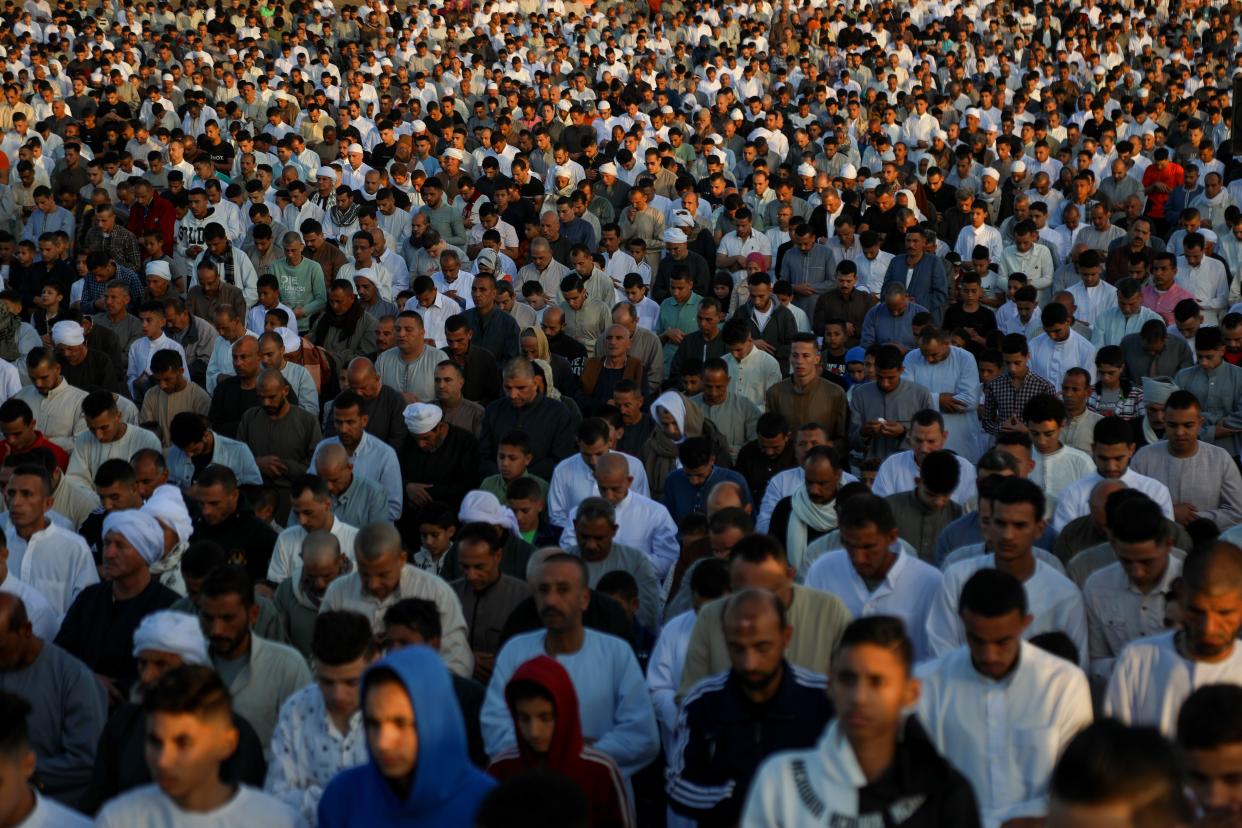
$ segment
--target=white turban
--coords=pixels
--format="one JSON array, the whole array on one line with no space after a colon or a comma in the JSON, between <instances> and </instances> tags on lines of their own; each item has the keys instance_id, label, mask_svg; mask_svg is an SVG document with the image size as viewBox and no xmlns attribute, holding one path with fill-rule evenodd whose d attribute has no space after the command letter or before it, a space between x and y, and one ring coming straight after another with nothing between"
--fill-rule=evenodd
<instances>
[{"instance_id":1,"label":"white turban","mask_svg":"<svg viewBox=\"0 0 1242 828\"><path fill-rule=\"evenodd\" d=\"M300 336L294 331L287 327L279 327L274 330L282 339L285 354L290 354L295 353L302 348Z\"/></svg>"},{"instance_id":2,"label":"white turban","mask_svg":"<svg viewBox=\"0 0 1242 828\"><path fill-rule=\"evenodd\" d=\"M337 174L336 170L328 166L323 166L317 169L316 178L328 178L334 181L337 179Z\"/></svg>"},{"instance_id":3,"label":"white turban","mask_svg":"<svg viewBox=\"0 0 1242 828\"><path fill-rule=\"evenodd\" d=\"M145 651L155 651L171 653L179 656L186 665L210 666L207 642L196 617L187 613L170 610L162 610L144 616L133 636L134 645L132 654L135 658Z\"/></svg>"},{"instance_id":4,"label":"white turban","mask_svg":"<svg viewBox=\"0 0 1242 828\"><path fill-rule=\"evenodd\" d=\"M846 164L841 171L841 177L845 179L852 180L858 178L858 172L856 167L852 164Z\"/></svg>"},{"instance_id":5,"label":"white turban","mask_svg":"<svg viewBox=\"0 0 1242 828\"><path fill-rule=\"evenodd\" d=\"M153 275L166 281L172 281L171 271L168 263L158 260L154 260L147 263L145 269L146 275L151 276Z\"/></svg>"},{"instance_id":6,"label":"white turban","mask_svg":"<svg viewBox=\"0 0 1242 828\"><path fill-rule=\"evenodd\" d=\"M188 542L192 533L192 522L182 494L179 488L173 485L161 485L155 489L147 503L142 507L141 511L153 517L162 524L176 533L180 544Z\"/></svg>"},{"instance_id":7,"label":"white turban","mask_svg":"<svg viewBox=\"0 0 1242 828\"><path fill-rule=\"evenodd\" d=\"M480 522L505 528L516 535L521 535L515 514L512 510L502 505L494 494L480 490L473 490L464 497L459 512L460 523Z\"/></svg>"},{"instance_id":8,"label":"white turban","mask_svg":"<svg viewBox=\"0 0 1242 828\"><path fill-rule=\"evenodd\" d=\"M665 230L662 237L665 243L673 244L686 243L688 240L686 234L679 228L674 227Z\"/></svg>"},{"instance_id":9,"label":"white turban","mask_svg":"<svg viewBox=\"0 0 1242 828\"><path fill-rule=\"evenodd\" d=\"M111 512L104 520L102 535L105 539L110 532L116 531L131 545L149 565L160 560L164 553L164 536L163 529L154 517L139 510L131 509Z\"/></svg>"},{"instance_id":10,"label":"white turban","mask_svg":"<svg viewBox=\"0 0 1242 828\"><path fill-rule=\"evenodd\" d=\"M420 435L429 433L440 423L443 417L443 411L439 406L425 403L414 403L407 406L403 412L403 418L408 431L413 435Z\"/></svg>"},{"instance_id":11,"label":"white turban","mask_svg":"<svg viewBox=\"0 0 1242 828\"><path fill-rule=\"evenodd\" d=\"M361 144L355 143L351 143L347 149L347 154L364 154L364 150Z\"/></svg>"},{"instance_id":12,"label":"white turban","mask_svg":"<svg viewBox=\"0 0 1242 828\"><path fill-rule=\"evenodd\" d=\"M566 165L558 165L554 171L554 177L561 178L571 179L573 176L572 170Z\"/></svg>"},{"instance_id":13,"label":"white turban","mask_svg":"<svg viewBox=\"0 0 1242 828\"><path fill-rule=\"evenodd\" d=\"M1142 384L1143 396L1146 403L1164 405L1168 399L1178 388L1169 377L1142 377Z\"/></svg>"},{"instance_id":14,"label":"white turban","mask_svg":"<svg viewBox=\"0 0 1242 828\"><path fill-rule=\"evenodd\" d=\"M354 271L353 278L355 282L359 279L365 279L375 284L376 279L372 268L359 268Z\"/></svg>"},{"instance_id":15,"label":"white turban","mask_svg":"<svg viewBox=\"0 0 1242 828\"><path fill-rule=\"evenodd\" d=\"M680 209L673 212L673 226L680 228L694 228L696 223L694 216L688 210Z\"/></svg>"},{"instance_id":16,"label":"white turban","mask_svg":"<svg viewBox=\"0 0 1242 828\"><path fill-rule=\"evenodd\" d=\"M498 252L490 248L483 248L479 253L475 261L475 268L476 272L483 272L496 273L498 262Z\"/></svg>"},{"instance_id":17,"label":"white turban","mask_svg":"<svg viewBox=\"0 0 1242 828\"><path fill-rule=\"evenodd\" d=\"M686 415L685 398L677 391L666 391L651 404L651 414L657 426L662 429L663 425L659 417L659 411L663 409L673 416L678 426L682 437L676 442L680 443L686 439Z\"/></svg>"},{"instance_id":18,"label":"white turban","mask_svg":"<svg viewBox=\"0 0 1242 828\"><path fill-rule=\"evenodd\" d=\"M454 147L450 147L444 151L444 157L453 158L460 161L464 161L464 153L460 150Z\"/></svg>"},{"instance_id":19,"label":"white turban","mask_svg":"<svg viewBox=\"0 0 1242 828\"><path fill-rule=\"evenodd\" d=\"M817 172L815 167L805 162L797 167L797 172L800 177L812 177L816 176Z\"/></svg>"},{"instance_id":20,"label":"white turban","mask_svg":"<svg viewBox=\"0 0 1242 828\"><path fill-rule=\"evenodd\" d=\"M77 321L62 321L54 324L52 328L52 338L55 345L79 346L85 343L83 327Z\"/></svg>"},{"instance_id":21,"label":"white turban","mask_svg":"<svg viewBox=\"0 0 1242 828\"><path fill-rule=\"evenodd\" d=\"M617 176L618 172L617 166L612 162L606 162L600 166L599 171L602 175L606 175Z\"/></svg>"}]
</instances>

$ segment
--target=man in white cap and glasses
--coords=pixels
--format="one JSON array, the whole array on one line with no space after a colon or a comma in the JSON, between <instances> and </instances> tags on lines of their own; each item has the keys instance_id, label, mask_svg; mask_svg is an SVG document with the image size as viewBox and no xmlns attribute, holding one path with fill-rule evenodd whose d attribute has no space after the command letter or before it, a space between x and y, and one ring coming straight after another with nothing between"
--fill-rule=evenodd
<instances>
[{"instance_id":1,"label":"man in white cap and glasses","mask_svg":"<svg viewBox=\"0 0 1242 828\"><path fill-rule=\"evenodd\" d=\"M121 794L152 782L150 769L144 757L147 733L146 716L139 701L128 701L112 711L100 739L87 809L92 810ZM134 633L132 654L138 668L138 683L133 694L139 698L166 673L184 665L211 666L207 642L196 616L172 610L160 610L144 617ZM234 712L233 723L238 730L239 738L237 750L221 769L222 779L257 787L263 784L264 774L263 747L250 724Z\"/></svg>"},{"instance_id":2,"label":"man in white cap and glasses","mask_svg":"<svg viewBox=\"0 0 1242 828\"><path fill-rule=\"evenodd\" d=\"M103 528L103 556L101 571L105 580L84 589L69 608L56 640L57 645L82 661L96 674L112 702L122 702L138 678L137 666L132 657L134 632L142 618L157 610L166 609L178 600L178 595L153 577L150 567L164 556L164 530L153 516L138 510L120 510L107 515Z\"/></svg>"},{"instance_id":3,"label":"man in white cap and glasses","mask_svg":"<svg viewBox=\"0 0 1242 828\"><path fill-rule=\"evenodd\" d=\"M346 154L347 163L341 175L341 184L353 190L361 190L365 182L366 174L373 169L363 162L365 152L363 146L357 143L352 143L347 147Z\"/></svg>"},{"instance_id":4,"label":"man in white cap and glasses","mask_svg":"<svg viewBox=\"0 0 1242 828\"><path fill-rule=\"evenodd\" d=\"M436 404L416 403L408 406L404 412L405 424L410 436L404 443L400 456L402 478L405 482L405 522L411 529L416 530L420 523L419 514L435 500L456 510L465 496L479 483L479 465L478 442L472 433L443 421L443 410Z\"/></svg>"}]
</instances>

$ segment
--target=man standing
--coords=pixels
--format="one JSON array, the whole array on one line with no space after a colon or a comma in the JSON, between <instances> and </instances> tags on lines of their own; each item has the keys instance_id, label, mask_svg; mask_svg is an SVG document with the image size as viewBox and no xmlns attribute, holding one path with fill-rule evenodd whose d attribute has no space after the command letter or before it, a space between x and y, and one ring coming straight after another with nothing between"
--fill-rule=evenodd
<instances>
[{"instance_id":1,"label":"man standing","mask_svg":"<svg viewBox=\"0 0 1242 828\"><path fill-rule=\"evenodd\" d=\"M114 394L107 391L98 391L91 394L82 401L82 410L88 429L76 437L67 473L70 476L77 476L93 489L95 473L103 462L112 459L128 459L144 448L163 453L159 437L149 430L129 425L123 420Z\"/></svg>"},{"instance_id":2,"label":"man standing","mask_svg":"<svg viewBox=\"0 0 1242 828\"><path fill-rule=\"evenodd\" d=\"M1199 402L1203 423L1200 433L1200 438L1227 451L1231 457L1237 459L1242 449L1242 368L1224 361L1225 345L1222 330L1217 327L1203 327L1195 334L1195 351L1197 364L1177 372L1175 382L1178 387L1193 394Z\"/></svg>"},{"instance_id":3,"label":"man standing","mask_svg":"<svg viewBox=\"0 0 1242 828\"><path fill-rule=\"evenodd\" d=\"M613 503L603 497L588 497L575 508L572 523L560 543L567 553L580 557L586 565L588 573L588 587L598 589L601 579L611 572L622 571L633 577L637 592L637 621L646 630L653 633L660 628L661 589L655 566L649 552L617 541L619 517Z\"/></svg>"},{"instance_id":4,"label":"man standing","mask_svg":"<svg viewBox=\"0 0 1242 828\"><path fill-rule=\"evenodd\" d=\"M588 568L580 558L558 552L548 557L538 569L535 598L545 629L514 636L500 649L481 713L482 728L488 753L493 756L515 744L514 728L505 699L505 687L519 666L536 655L547 654L557 659L569 674L578 693L583 734L593 747L612 758L627 779L647 765L659 752L659 737L652 702L630 645L619 638L602 634L583 626L583 615L590 600Z\"/></svg>"},{"instance_id":5,"label":"man standing","mask_svg":"<svg viewBox=\"0 0 1242 828\"><path fill-rule=\"evenodd\" d=\"M288 399L289 387L283 376L276 369L267 369L259 376L256 387L261 405L244 413L238 427L237 438L251 449L265 483L277 489L279 500L276 519L281 520L288 515L289 491L292 481L307 471L315 447L322 437L318 420L303 408L291 406Z\"/></svg>"},{"instance_id":6,"label":"man standing","mask_svg":"<svg viewBox=\"0 0 1242 828\"><path fill-rule=\"evenodd\" d=\"M907 714L920 697L920 683L912 671L915 653L899 619L888 615L857 619L846 628L832 663L828 695L836 715L812 748L781 753L764 762L753 779L742 816L743 828L824 824L881 824L913 802L919 803L912 823L979 828L979 811L971 785L934 746L919 718Z\"/></svg>"},{"instance_id":7,"label":"man standing","mask_svg":"<svg viewBox=\"0 0 1242 828\"><path fill-rule=\"evenodd\" d=\"M690 402L697 406L705 418L713 422L728 445L732 460L746 443L753 439L760 411L751 401L730 391L728 366L723 359L713 358L704 363L703 369L702 392L689 398Z\"/></svg>"},{"instance_id":8,"label":"man standing","mask_svg":"<svg viewBox=\"0 0 1242 828\"><path fill-rule=\"evenodd\" d=\"M728 353L724 358L731 378L732 391L748 399L758 407L765 406L765 397L769 390L782 382L782 369L776 358L759 348L753 340L751 323L744 319L733 318L725 325L721 335ZM809 387L814 390L814 383Z\"/></svg>"},{"instance_id":9,"label":"man standing","mask_svg":"<svg viewBox=\"0 0 1242 828\"><path fill-rule=\"evenodd\" d=\"M505 623L514 609L531 595L531 587L524 581L501 572L501 564L504 548L502 531L497 527L483 522L471 522L462 526L455 535L457 564L462 577L449 583L461 603L463 614L468 618L467 633L474 660L474 680L485 683L490 679L502 638Z\"/></svg>"},{"instance_id":10,"label":"man standing","mask_svg":"<svg viewBox=\"0 0 1242 828\"><path fill-rule=\"evenodd\" d=\"M833 715L833 706L825 692L825 677L788 663L784 656L792 634L786 608L774 594L761 589L747 589L724 599L723 622L730 663L730 671L701 680L684 698L677 728L678 736L670 753L666 787L673 810L704 825L736 825L748 789L761 762L778 751L810 748Z\"/></svg>"},{"instance_id":11,"label":"man standing","mask_svg":"<svg viewBox=\"0 0 1242 828\"><path fill-rule=\"evenodd\" d=\"M1104 698L1104 713L1129 724L1157 727L1168 736L1175 732L1178 713L1185 699L1197 688L1210 684L1242 684L1242 649L1236 642L1242 622L1242 549L1223 541L1187 559L1182 570L1184 621L1183 628L1136 640L1120 651Z\"/></svg>"},{"instance_id":12,"label":"man standing","mask_svg":"<svg viewBox=\"0 0 1242 828\"><path fill-rule=\"evenodd\" d=\"M1068 309L1059 302L1052 302L1042 309L1041 317L1044 333L1030 341L1030 370L1056 386L1060 386L1066 372L1072 367L1082 367L1087 370L1094 384L1095 378L1095 349L1087 339L1071 329L1071 322Z\"/></svg>"},{"instance_id":13,"label":"man standing","mask_svg":"<svg viewBox=\"0 0 1242 828\"><path fill-rule=\"evenodd\" d=\"M780 413L794 430L810 422L822 424L830 440L844 440L848 434L849 406L845 394L838 385L824 378L821 369L822 358L814 334L798 333L791 338L789 357L791 376L769 387L764 396L765 411Z\"/></svg>"},{"instance_id":14,"label":"man standing","mask_svg":"<svg viewBox=\"0 0 1242 828\"><path fill-rule=\"evenodd\" d=\"M1004 430L1021 430L1021 416L1026 404L1035 396L1041 394L1055 395L1056 388L1047 379L1036 374L1031 370L1029 352L1026 337L1016 333L1006 335L1002 341L1001 350L1005 371L983 385L982 426L988 434L995 435ZM1086 385L1089 393L1091 382L1088 373Z\"/></svg>"},{"instance_id":15,"label":"man standing","mask_svg":"<svg viewBox=\"0 0 1242 828\"><path fill-rule=\"evenodd\" d=\"M830 448L821 446L810 449L801 464L803 472L803 485L777 503L772 513L768 533L784 544L789 562L795 571L805 571L805 554L809 545L835 528L837 524L837 509L836 498L841 479L840 461Z\"/></svg>"},{"instance_id":16,"label":"man standing","mask_svg":"<svg viewBox=\"0 0 1242 828\"><path fill-rule=\"evenodd\" d=\"M358 529L335 517L327 483L314 475L306 474L296 479L291 488L291 511L297 523L285 529L278 535L269 565L266 581L276 585L298 577L301 564L302 550L306 537L315 532L328 532L337 539L341 552L352 561Z\"/></svg>"},{"instance_id":17,"label":"man standing","mask_svg":"<svg viewBox=\"0 0 1242 828\"><path fill-rule=\"evenodd\" d=\"M958 605L968 645L951 650L919 671L923 689L916 708L918 721L926 727L932 742L941 753L951 757L974 787L986 825L999 825L1010 819L1042 816L1046 811L1046 795L1054 761L1069 740L1093 718L1087 679L1077 667L1022 640L1032 618L1027 614L1027 593L1018 579L998 569L980 569L964 584Z\"/></svg>"},{"instance_id":18,"label":"man standing","mask_svg":"<svg viewBox=\"0 0 1242 828\"><path fill-rule=\"evenodd\" d=\"M443 421L443 410L433 404L415 403L406 408L404 416L409 435L400 454L401 477L405 499L404 523L414 532L422 522L420 516L425 508L435 502L445 504L453 511L457 510L466 494L478 484L479 457L477 439L469 432Z\"/></svg>"},{"instance_id":19,"label":"man standing","mask_svg":"<svg viewBox=\"0 0 1242 828\"><path fill-rule=\"evenodd\" d=\"M916 384L931 393L934 404L927 405L940 411L949 435L945 447L973 463L982 452L982 447L978 410L982 394L977 363L970 351L952 345L949 332L941 328L927 327L921 333L917 347L906 354L903 361L903 380Z\"/></svg>"},{"instance_id":20,"label":"man standing","mask_svg":"<svg viewBox=\"0 0 1242 828\"><path fill-rule=\"evenodd\" d=\"M407 403L428 402L434 399L435 389L433 379L435 367L449 357L439 349L427 345L422 317L412 311L401 311L396 322L396 346L380 354L375 365L383 384L403 394Z\"/></svg>"},{"instance_id":21,"label":"man standing","mask_svg":"<svg viewBox=\"0 0 1242 828\"><path fill-rule=\"evenodd\" d=\"M895 256L888 266L884 281L885 285L895 282L903 286L913 301L932 314L938 325L941 320L948 301L948 282L944 261L935 254L935 245L931 241L927 230L920 226L908 230L905 235L906 253ZM1053 271L1049 265L1049 276Z\"/></svg>"},{"instance_id":22,"label":"man standing","mask_svg":"<svg viewBox=\"0 0 1242 828\"><path fill-rule=\"evenodd\" d=\"M914 415L922 410L937 408L929 392L922 386L903 379L903 356L900 348L890 343L878 347L875 356L875 381L861 384L852 389L849 400L850 444L866 459L883 460L898 451L909 435Z\"/></svg>"},{"instance_id":23,"label":"man standing","mask_svg":"<svg viewBox=\"0 0 1242 828\"><path fill-rule=\"evenodd\" d=\"M89 392L72 386L63 379L62 369L53 349L38 347L33 349L26 355L25 362L30 383L19 390L12 398L28 405L35 422L39 423L45 437L66 452L73 451L75 437L87 430L82 405Z\"/></svg>"},{"instance_id":24,"label":"man standing","mask_svg":"<svg viewBox=\"0 0 1242 828\"><path fill-rule=\"evenodd\" d=\"M1054 528L1060 533L1072 519L1090 514L1089 499L1095 485L1104 480L1118 480L1129 487L1141 490L1157 503L1167 518L1175 519L1169 489L1161 482L1141 474L1129 466L1135 451L1133 428L1119 417L1102 418L1095 426L1091 454L1096 466L1095 472L1075 482L1062 491L1054 514Z\"/></svg>"},{"instance_id":25,"label":"man standing","mask_svg":"<svg viewBox=\"0 0 1242 828\"><path fill-rule=\"evenodd\" d=\"M497 295L495 276L485 272L475 275L471 287L471 297L475 306L462 313L472 331L474 344L487 350L499 360L506 360L518 355L520 330L514 318L499 308L496 301Z\"/></svg>"},{"instance_id":26,"label":"man standing","mask_svg":"<svg viewBox=\"0 0 1242 828\"><path fill-rule=\"evenodd\" d=\"M572 454L574 434L568 409L560 402L540 393L535 381L533 363L522 357L515 357L506 364L503 375L504 397L489 404L485 410L479 449L484 474L497 472L494 460L500 439L512 430L521 429L531 437L532 462L529 468L530 473L549 481L558 462Z\"/></svg>"},{"instance_id":27,"label":"man standing","mask_svg":"<svg viewBox=\"0 0 1242 828\"><path fill-rule=\"evenodd\" d=\"M33 781L39 759L34 750L28 720L33 706L25 700L9 692L0 692L0 773L13 788L9 797L6 819L14 825L55 825L67 828L89 828L91 821L79 813L47 797Z\"/></svg>"},{"instance_id":28,"label":"man standing","mask_svg":"<svg viewBox=\"0 0 1242 828\"><path fill-rule=\"evenodd\" d=\"M943 449L948 435L941 414L933 409L925 409L912 416L908 440L911 449L892 454L881 464L872 487L873 493L882 497L900 492L914 490L920 467L927 454ZM975 493L975 467L963 458L954 456L960 468L959 482L952 495L953 501L964 505Z\"/></svg>"},{"instance_id":29,"label":"man standing","mask_svg":"<svg viewBox=\"0 0 1242 828\"><path fill-rule=\"evenodd\" d=\"M1163 483L1168 489L1173 503L1174 519L1184 526L1198 519L1211 520L1222 532L1242 522L1242 481L1235 460L1225 449L1199 439L1205 420L1198 399L1188 391L1179 390L1170 394L1164 405L1165 440L1145 446L1134 455L1130 465L1136 472Z\"/></svg>"}]
</instances>

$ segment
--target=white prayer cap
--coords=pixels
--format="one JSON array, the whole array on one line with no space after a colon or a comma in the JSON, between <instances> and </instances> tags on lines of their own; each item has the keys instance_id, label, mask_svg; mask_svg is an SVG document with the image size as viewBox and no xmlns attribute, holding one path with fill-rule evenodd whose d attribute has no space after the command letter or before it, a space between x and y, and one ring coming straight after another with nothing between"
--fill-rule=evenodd
<instances>
[{"instance_id":1,"label":"white prayer cap","mask_svg":"<svg viewBox=\"0 0 1242 828\"><path fill-rule=\"evenodd\" d=\"M681 229L675 227L664 230L663 239L664 243L675 244L685 243L689 240L686 235Z\"/></svg>"},{"instance_id":2,"label":"white prayer cap","mask_svg":"<svg viewBox=\"0 0 1242 828\"><path fill-rule=\"evenodd\" d=\"M285 354L289 354L296 353L301 347L301 339L297 332L287 327L279 327L274 330L282 339Z\"/></svg>"},{"instance_id":3,"label":"white prayer cap","mask_svg":"<svg viewBox=\"0 0 1242 828\"><path fill-rule=\"evenodd\" d=\"M862 186L864 190L873 189L881 185L881 181L877 178L872 177L864 180Z\"/></svg>"},{"instance_id":4,"label":"white prayer cap","mask_svg":"<svg viewBox=\"0 0 1242 828\"><path fill-rule=\"evenodd\" d=\"M360 268L354 271L353 278L355 282L360 279L365 279L373 283L376 281L374 275L373 268Z\"/></svg>"},{"instance_id":5,"label":"white prayer cap","mask_svg":"<svg viewBox=\"0 0 1242 828\"><path fill-rule=\"evenodd\" d=\"M129 543L149 565L158 561L164 555L164 537L163 530L155 518L139 510L130 509L111 512L105 519L101 536L105 539L110 532L117 532Z\"/></svg>"},{"instance_id":6,"label":"white prayer cap","mask_svg":"<svg viewBox=\"0 0 1242 828\"><path fill-rule=\"evenodd\" d=\"M460 161L464 160L464 153L460 150L454 147L451 147L445 150L444 154L446 157L453 158Z\"/></svg>"},{"instance_id":7,"label":"white prayer cap","mask_svg":"<svg viewBox=\"0 0 1242 828\"><path fill-rule=\"evenodd\" d=\"M999 172L993 168L989 167L983 170L981 174L983 178L991 178L997 181L1000 179Z\"/></svg>"},{"instance_id":8,"label":"white prayer cap","mask_svg":"<svg viewBox=\"0 0 1242 828\"><path fill-rule=\"evenodd\" d=\"M142 510L176 533L179 544L188 542L193 531L191 519L181 491L177 486L165 484L156 488Z\"/></svg>"},{"instance_id":9,"label":"white prayer cap","mask_svg":"<svg viewBox=\"0 0 1242 828\"><path fill-rule=\"evenodd\" d=\"M1021 160L1016 160L1011 166L1011 172L1016 173L1022 173L1026 172L1027 168L1026 164Z\"/></svg>"},{"instance_id":10,"label":"white prayer cap","mask_svg":"<svg viewBox=\"0 0 1242 828\"><path fill-rule=\"evenodd\" d=\"M737 109L733 109L730 114L730 119L733 121L744 121L745 117L741 111Z\"/></svg>"},{"instance_id":11,"label":"white prayer cap","mask_svg":"<svg viewBox=\"0 0 1242 828\"><path fill-rule=\"evenodd\" d=\"M797 173L799 177L814 177L817 173L815 167L808 163L803 162L797 169Z\"/></svg>"},{"instance_id":12,"label":"white prayer cap","mask_svg":"<svg viewBox=\"0 0 1242 828\"><path fill-rule=\"evenodd\" d=\"M611 104L606 100L602 100L597 105L597 111L611 111Z\"/></svg>"},{"instance_id":13,"label":"white prayer cap","mask_svg":"<svg viewBox=\"0 0 1242 828\"><path fill-rule=\"evenodd\" d=\"M347 149L347 154L362 154L365 152L361 144L355 143L351 143Z\"/></svg>"},{"instance_id":14,"label":"white prayer cap","mask_svg":"<svg viewBox=\"0 0 1242 828\"><path fill-rule=\"evenodd\" d=\"M1216 244L1219 240L1217 234L1213 231L1202 226L1198 231L1202 236L1206 242Z\"/></svg>"},{"instance_id":15,"label":"white prayer cap","mask_svg":"<svg viewBox=\"0 0 1242 828\"><path fill-rule=\"evenodd\" d=\"M443 415L443 410L437 405L422 403L414 403L407 406L403 412L403 419L409 433L416 436L429 433L441 422Z\"/></svg>"},{"instance_id":16,"label":"white prayer cap","mask_svg":"<svg viewBox=\"0 0 1242 828\"><path fill-rule=\"evenodd\" d=\"M660 114L666 116L670 116L675 114L675 110L669 105L664 105L659 110Z\"/></svg>"},{"instance_id":17,"label":"white prayer cap","mask_svg":"<svg viewBox=\"0 0 1242 828\"><path fill-rule=\"evenodd\" d=\"M415 133L421 133L427 131L427 128L425 122L421 120L416 120L410 125Z\"/></svg>"},{"instance_id":18,"label":"white prayer cap","mask_svg":"<svg viewBox=\"0 0 1242 828\"><path fill-rule=\"evenodd\" d=\"M171 281L172 279L170 267L168 263L160 260L152 260L147 263L145 267L145 272L147 276L155 276L165 281Z\"/></svg>"},{"instance_id":19,"label":"white prayer cap","mask_svg":"<svg viewBox=\"0 0 1242 828\"><path fill-rule=\"evenodd\" d=\"M933 140L938 139L947 141L948 137L948 133L946 131L939 129L933 131L932 136Z\"/></svg>"},{"instance_id":20,"label":"white prayer cap","mask_svg":"<svg viewBox=\"0 0 1242 828\"><path fill-rule=\"evenodd\" d=\"M673 226L680 228L693 228L696 223L694 216L687 210L680 209L673 212Z\"/></svg>"},{"instance_id":21,"label":"white prayer cap","mask_svg":"<svg viewBox=\"0 0 1242 828\"><path fill-rule=\"evenodd\" d=\"M174 76L169 73L162 73L162 81L167 82L171 82L175 80Z\"/></svg>"},{"instance_id":22,"label":"white prayer cap","mask_svg":"<svg viewBox=\"0 0 1242 828\"><path fill-rule=\"evenodd\" d=\"M561 178L572 179L573 175L572 170L566 165L559 165L555 167L554 174L556 178Z\"/></svg>"},{"instance_id":23,"label":"white prayer cap","mask_svg":"<svg viewBox=\"0 0 1242 828\"><path fill-rule=\"evenodd\" d=\"M84 344L84 332L82 327L77 321L62 321L54 324L52 328L52 338L55 345L78 346Z\"/></svg>"},{"instance_id":24,"label":"white prayer cap","mask_svg":"<svg viewBox=\"0 0 1242 828\"><path fill-rule=\"evenodd\" d=\"M561 111L567 112L571 110L573 105L567 98L563 98L557 103L557 108Z\"/></svg>"},{"instance_id":25,"label":"white prayer cap","mask_svg":"<svg viewBox=\"0 0 1242 828\"><path fill-rule=\"evenodd\" d=\"M184 664L203 666L210 665L208 645L198 620L194 615L172 610L161 610L144 616L134 633L132 655L137 658L142 652L153 651L170 653L179 656Z\"/></svg>"},{"instance_id":26,"label":"white prayer cap","mask_svg":"<svg viewBox=\"0 0 1242 828\"><path fill-rule=\"evenodd\" d=\"M316 177L319 178L328 178L335 181L337 177L337 173L334 168L327 166L322 166L317 170Z\"/></svg>"},{"instance_id":27,"label":"white prayer cap","mask_svg":"<svg viewBox=\"0 0 1242 828\"><path fill-rule=\"evenodd\" d=\"M1146 403L1163 405L1178 388L1170 377L1142 377L1142 383L1143 397Z\"/></svg>"},{"instance_id":28,"label":"white prayer cap","mask_svg":"<svg viewBox=\"0 0 1242 828\"><path fill-rule=\"evenodd\" d=\"M967 109L965 113L965 117L970 118L972 117L977 119L981 119L981 113L979 109L973 107Z\"/></svg>"},{"instance_id":29,"label":"white prayer cap","mask_svg":"<svg viewBox=\"0 0 1242 828\"><path fill-rule=\"evenodd\" d=\"M848 180L853 180L858 178L858 169L852 164L847 163L841 170L841 177Z\"/></svg>"},{"instance_id":30,"label":"white prayer cap","mask_svg":"<svg viewBox=\"0 0 1242 828\"><path fill-rule=\"evenodd\" d=\"M464 523L480 522L505 528L516 535L521 533L514 512L501 504L494 494L480 490L473 490L464 497L459 512L459 522Z\"/></svg>"},{"instance_id":31,"label":"white prayer cap","mask_svg":"<svg viewBox=\"0 0 1242 828\"><path fill-rule=\"evenodd\" d=\"M606 162L600 166L599 171L602 175L608 175L615 176L619 173L614 162Z\"/></svg>"}]
</instances>

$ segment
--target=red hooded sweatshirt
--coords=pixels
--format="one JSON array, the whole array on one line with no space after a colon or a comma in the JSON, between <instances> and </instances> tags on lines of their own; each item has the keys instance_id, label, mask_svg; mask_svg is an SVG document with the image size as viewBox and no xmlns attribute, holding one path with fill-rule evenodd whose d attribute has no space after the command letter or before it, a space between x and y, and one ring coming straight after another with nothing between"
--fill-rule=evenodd
<instances>
[{"instance_id":1,"label":"red hooded sweatshirt","mask_svg":"<svg viewBox=\"0 0 1242 828\"><path fill-rule=\"evenodd\" d=\"M506 697L517 735L517 748L504 751L495 757L486 771L500 781L529 770L544 769L560 773L577 783L590 803L592 828L633 828L635 821L625 782L618 768L610 757L585 745L581 731L578 700L570 677L563 667L551 657L541 655L521 665L515 672L506 688ZM556 714L556 723L551 746L545 756L537 756L521 737L517 728L512 689L517 682L529 682L540 686L551 696Z\"/></svg>"}]
</instances>

